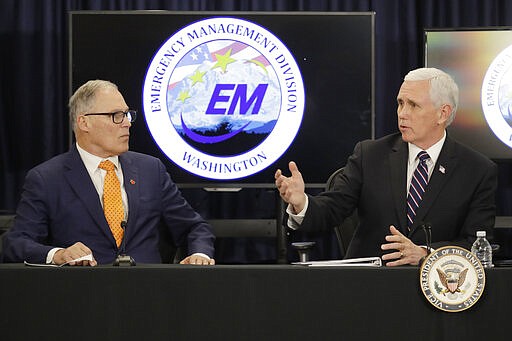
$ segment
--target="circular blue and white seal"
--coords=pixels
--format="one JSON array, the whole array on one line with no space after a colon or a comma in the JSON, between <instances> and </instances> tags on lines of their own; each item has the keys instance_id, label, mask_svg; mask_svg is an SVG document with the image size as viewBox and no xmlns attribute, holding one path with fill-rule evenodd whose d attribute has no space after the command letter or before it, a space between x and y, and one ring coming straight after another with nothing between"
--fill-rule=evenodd
<instances>
[{"instance_id":1,"label":"circular blue and white seal","mask_svg":"<svg viewBox=\"0 0 512 341\"><path fill-rule=\"evenodd\" d=\"M304 86L298 65L288 49L279 39L266 29L251 22L237 18L217 17L202 20L184 27L169 38L155 54L148 68L143 85L143 103L146 121L154 140L165 154L176 164L189 172L205 178L223 180L243 178L261 171L275 162L291 145L300 127L304 113L305 99Z\"/></svg>"},{"instance_id":2,"label":"circular blue and white seal","mask_svg":"<svg viewBox=\"0 0 512 341\"><path fill-rule=\"evenodd\" d=\"M493 132L501 141L512 148L512 54L512 45L511 45L498 54L489 67L487 71L482 85L481 98L482 106L486 121Z\"/></svg>"}]
</instances>

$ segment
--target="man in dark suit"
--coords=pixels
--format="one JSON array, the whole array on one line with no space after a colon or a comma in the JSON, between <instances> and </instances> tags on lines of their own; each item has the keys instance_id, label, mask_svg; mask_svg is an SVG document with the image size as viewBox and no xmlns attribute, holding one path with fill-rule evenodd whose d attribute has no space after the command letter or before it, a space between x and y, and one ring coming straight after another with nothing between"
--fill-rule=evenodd
<instances>
[{"instance_id":1,"label":"man in dark suit","mask_svg":"<svg viewBox=\"0 0 512 341\"><path fill-rule=\"evenodd\" d=\"M112 263L120 253L125 253L140 263L162 263L159 251L160 233L165 228L177 245L186 244L190 255L183 260L184 264L214 264L213 255L214 236L210 226L193 210L182 196L159 159L146 155L128 151L129 129L136 117L136 112L129 109L116 85L107 81L95 80L86 83L79 88L70 99L70 121L76 137L76 143L69 152L57 156L32 169L27 174L21 200L17 209L14 226L5 234L3 256L5 262L20 262L80 265L92 265ZM110 170L116 173L111 177L113 185L105 180L108 171L100 168L100 163L108 159L113 166ZM112 193L107 196L107 188L114 188ZM110 219L110 212L115 212L114 217Z\"/></svg>"},{"instance_id":2,"label":"man in dark suit","mask_svg":"<svg viewBox=\"0 0 512 341\"><path fill-rule=\"evenodd\" d=\"M478 230L486 230L491 235L495 216L495 193L497 185L497 167L492 161L450 138L445 129L454 119L458 101L458 87L450 76L440 70L432 68L423 68L412 71L406 76L397 96L398 133L375 140L367 140L357 144L345 167L340 183L335 190L312 196L304 194L304 180L294 161L289 164L291 176L286 178L279 169L274 177L281 196L288 204L288 226L293 229L328 229L339 224L357 208L359 224L347 251L346 258L380 256L390 266L410 264L415 266L427 253L427 243L422 224L429 223L431 227L432 249L448 245L459 245L469 250Z\"/></svg>"}]
</instances>

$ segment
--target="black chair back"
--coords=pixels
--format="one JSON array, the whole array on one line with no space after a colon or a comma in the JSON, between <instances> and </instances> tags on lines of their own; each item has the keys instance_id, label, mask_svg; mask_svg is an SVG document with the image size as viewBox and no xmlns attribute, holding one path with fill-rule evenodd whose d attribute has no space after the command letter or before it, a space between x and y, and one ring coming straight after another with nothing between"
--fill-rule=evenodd
<instances>
[{"instance_id":1,"label":"black chair back","mask_svg":"<svg viewBox=\"0 0 512 341\"><path fill-rule=\"evenodd\" d=\"M342 258L346 257L345 256L354 233L359 223L358 215L355 209L351 216L347 217L343 222L343 223L337 226L334 226L334 230L336 234L337 239L340 252ZM328 191L335 190L341 186L342 182L341 178L343 174L344 167L342 167L333 172L330 176L327 181L325 190Z\"/></svg>"}]
</instances>

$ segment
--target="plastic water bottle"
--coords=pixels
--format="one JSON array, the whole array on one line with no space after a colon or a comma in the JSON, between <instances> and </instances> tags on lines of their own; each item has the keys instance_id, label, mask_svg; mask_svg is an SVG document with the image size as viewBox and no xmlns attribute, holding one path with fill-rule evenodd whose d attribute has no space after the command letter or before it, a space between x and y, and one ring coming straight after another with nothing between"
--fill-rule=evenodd
<instances>
[{"instance_id":1,"label":"plastic water bottle","mask_svg":"<svg viewBox=\"0 0 512 341\"><path fill-rule=\"evenodd\" d=\"M490 244L486 238L486 231L477 231L477 238L472 246L471 251L479 260L484 268L489 268L493 267L492 260L492 248Z\"/></svg>"}]
</instances>

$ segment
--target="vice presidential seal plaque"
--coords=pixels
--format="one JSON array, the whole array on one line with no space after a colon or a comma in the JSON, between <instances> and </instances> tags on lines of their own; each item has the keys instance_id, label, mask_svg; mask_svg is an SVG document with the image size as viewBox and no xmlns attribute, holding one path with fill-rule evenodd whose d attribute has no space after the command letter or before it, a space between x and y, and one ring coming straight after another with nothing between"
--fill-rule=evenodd
<instances>
[{"instance_id":1,"label":"vice presidential seal plaque","mask_svg":"<svg viewBox=\"0 0 512 341\"><path fill-rule=\"evenodd\" d=\"M467 309L474 305L479 299L484 291L485 283L485 272L482 265L475 255L463 248L455 246L448 246L436 250L429 255L422 264L420 270L420 286L423 293L429 302L438 309L448 312L459 312Z\"/></svg>"}]
</instances>

